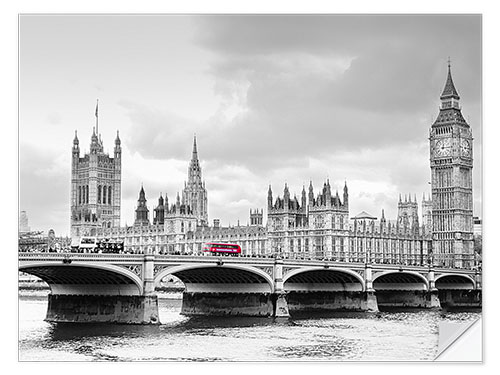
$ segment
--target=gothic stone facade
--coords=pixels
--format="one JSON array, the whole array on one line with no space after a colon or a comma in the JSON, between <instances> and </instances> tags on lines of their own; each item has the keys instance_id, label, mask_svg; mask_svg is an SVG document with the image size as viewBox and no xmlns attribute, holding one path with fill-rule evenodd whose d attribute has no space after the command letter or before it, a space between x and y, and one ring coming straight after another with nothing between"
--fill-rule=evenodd
<instances>
[{"instance_id":1,"label":"gothic stone facade","mask_svg":"<svg viewBox=\"0 0 500 375\"><path fill-rule=\"evenodd\" d=\"M450 65L448 63L448 74L446 84L441 96L441 105L439 113L430 130L430 152L432 197L433 249L437 261L446 265L455 267L470 266L470 260L473 254L473 197L472 193L473 141L471 130L469 125L462 116L459 100L460 98L452 80Z\"/></svg>"},{"instance_id":2,"label":"gothic stone facade","mask_svg":"<svg viewBox=\"0 0 500 375\"><path fill-rule=\"evenodd\" d=\"M72 156L71 181L71 235L73 243L77 243L82 236L95 236L98 229L104 228L119 227L120 223L121 193L121 143L118 133L115 140L114 157L110 157L104 150L102 141L94 129L91 139L90 152L80 157L79 141L76 132L73 143Z\"/></svg>"},{"instance_id":3,"label":"gothic stone facade","mask_svg":"<svg viewBox=\"0 0 500 375\"><path fill-rule=\"evenodd\" d=\"M77 138L73 150L72 209L72 230L88 233L88 228L95 229L99 237L124 241L126 250L132 252L200 254L205 242L233 242L241 245L244 256L276 256L299 258L323 258L342 261L368 261L385 263L422 264L429 262L439 265L457 267L471 267L472 261L472 134L461 113L458 94L454 86L450 68L442 96L440 112L430 131L431 185L433 198L422 198L422 217L420 222L416 197L399 198L397 219L393 221L386 220L383 209L380 220L365 212L350 218L348 188L345 182L341 197L337 191L334 195L328 180L316 195L311 181L307 194L304 186L299 199L291 197L286 183L282 197L274 198L269 186L267 201L267 220L264 225L264 210L250 210L250 222L246 225L221 227L217 218L211 227L208 221L208 203L206 187L202 177L195 137L192 156L188 170L188 180L181 195L177 193L176 202L169 206L168 197L160 196L151 222L144 190L141 186L134 226L119 227L120 147L117 137L114 159L103 155L101 142L93 134L91 152L80 160ZM99 199L99 186L111 187L111 201L108 195L106 203Z\"/></svg>"},{"instance_id":4,"label":"gothic stone facade","mask_svg":"<svg viewBox=\"0 0 500 375\"><path fill-rule=\"evenodd\" d=\"M167 196L160 195L151 222L144 187L140 189L134 226L102 228L97 232L100 237L124 242L126 250L135 253L150 252L160 254L201 254L204 244L208 242L224 242L239 243L245 256L276 256L303 259L321 258L342 261L365 261L412 264L426 264L430 247L430 234L423 226L419 226L417 202L406 198L398 203L398 219L394 222L386 221L383 211L380 220L364 212L352 218L349 217L349 197L347 183L343 184L342 199L337 191L334 195L329 180L324 183L321 191L316 195L311 181L306 195L305 186L302 190L300 201L297 197L291 198L289 188L285 183L282 199L279 195L274 201L271 185L268 190L267 221L264 226L264 209L250 210L249 224L221 227L217 218L212 226L207 225L207 197L205 183L201 181L201 171L195 139L188 171L188 180L182 193L177 195L175 203L169 205ZM199 207L197 212L191 207Z\"/></svg>"}]
</instances>

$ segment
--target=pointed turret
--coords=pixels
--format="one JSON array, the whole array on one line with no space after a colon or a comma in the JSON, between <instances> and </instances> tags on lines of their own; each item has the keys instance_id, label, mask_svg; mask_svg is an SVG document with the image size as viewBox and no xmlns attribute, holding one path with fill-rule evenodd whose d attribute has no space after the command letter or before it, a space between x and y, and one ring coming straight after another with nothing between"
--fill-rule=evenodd
<instances>
[{"instance_id":1,"label":"pointed turret","mask_svg":"<svg viewBox=\"0 0 500 375\"><path fill-rule=\"evenodd\" d=\"M80 145L79 144L79 140L77 134L77 130L75 130L75 136L73 141L73 145L76 146Z\"/></svg>"},{"instance_id":2,"label":"pointed turret","mask_svg":"<svg viewBox=\"0 0 500 375\"><path fill-rule=\"evenodd\" d=\"M73 141L72 154L72 173L76 173L76 169L78 168L79 160L80 153L79 142L77 135L77 131L75 129L75 136Z\"/></svg>"},{"instance_id":3,"label":"pointed turret","mask_svg":"<svg viewBox=\"0 0 500 375\"><path fill-rule=\"evenodd\" d=\"M76 162L78 161L79 153L80 153L79 142L77 135L77 131L75 129L75 136L73 142L73 146L72 151L74 160L72 161Z\"/></svg>"},{"instance_id":4,"label":"pointed turret","mask_svg":"<svg viewBox=\"0 0 500 375\"><path fill-rule=\"evenodd\" d=\"M306 194L305 185L303 185L303 189L301 195L301 201L302 209L306 209L305 208L307 205L307 201Z\"/></svg>"},{"instance_id":5,"label":"pointed turret","mask_svg":"<svg viewBox=\"0 0 500 375\"><path fill-rule=\"evenodd\" d=\"M198 159L197 148L196 138L196 134L195 133L193 143L192 160Z\"/></svg>"},{"instance_id":6,"label":"pointed turret","mask_svg":"<svg viewBox=\"0 0 500 375\"><path fill-rule=\"evenodd\" d=\"M208 225L208 211L207 213L208 202L207 193L204 180L202 178L202 172L198 154L196 133L193 137L192 157L189 164L188 171L188 176L187 183L186 181L182 193L182 204L190 207L185 211L193 213L197 220L197 225L204 226Z\"/></svg>"},{"instance_id":7,"label":"pointed turret","mask_svg":"<svg viewBox=\"0 0 500 375\"><path fill-rule=\"evenodd\" d=\"M139 193L139 197L137 207L135 213L136 211L136 218L134 224L135 225L149 225L149 211L147 207L147 201L145 196L145 192L143 187L141 183L141 189Z\"/></svg>"},{"instance_id":8,"label":"pointed turret","mask_svg":"<svg viewBox=\"0 0 500 375\"><path fill-rule=\"evenodd\" d=\"M456 89L452 78L450 61L448 61L448 73L444 89L440 97L441 103L439 114L432 126L432 128L438 128L442 126L448 127L450 125L457 124L469 128L469 125L463 117L460 106L460 97Z\"/></svg>"},{"instance_id":9,"label":"pointed turret","mask_svg":"<svg viewBox=\"0 0 500 375\"><path fill-rule=\"evenodd\" d=\"M121 145L121 141L119 135L119 130L117 130L117 134L115 140L115 145Z\"/></svg>"},{"instance_id":10,"label":"pointed turret","mask_svg":"<svg viewBox=\"0 0 500 375\"><path fill-rule=\"evenodd\" d=\"M156 224L160 224L160 225L164 224L165 213L165 209L164 200L161 193L160 192L160 196L158 200L158 205L154 210L155 217L154 218L153 223Z\"/></svg>"},{"instance_id":11,"label":"pointed turret","mask_svg":"<svg viewBox=\"0 0 500 375\"><path fill-rule=\"evenodd\" d=\"M345 182L343 197L343 205L348 208L349 207L348 198L348 189L346 181Z\"/></svg>"},{"instance_id":12,"label":"pointed turret","mask_svg":"<svg viewBox=\"0 0 500 375\"><path fill-rule=\"evenodd\" d=\"M383 208L382 210L380 223L381 229L381 233L383 229L384 227L385 229L386 223L385 212Z\"/></svg>"},{"instance_id":13,"label":"pointed turret","mask_svg":"<svg viewBox=\"0 0 500 375\"><path fill-rule=\"evenodd\" d=\"M456 89L452 78L451 71L451 63L449 59L448 61L448 73L446 82L442 93L440 97L441 100L452 98L457 100L461 99Z\"/></svg>"},{"instance_id":14,"label":"pointed turret","mask_svg":"<svg viewBox=\"0 0 500 375\"><path fill-rule=\"evenodd\" d=\"M314 191L313 187L312 180L310 180L309 191L309 197L308 195L309 201L309 205L314 205Z\"/></svg>"},{"instance_id":15,"label":"pointed turret","mask_svg":"<svg viewBox=\"0 0 500 375\"><path fill-rule=\"evenodd\" d=\"M287 208L289 207L290 195L289 190L287 184L288 183L285 183L283 199L284 199L284 207Z\"/></svg>"},{"instance_id":16,"label":"pointed turret","mask_svg":"<svg viewBox=\"0 0 500 375\"><path fill-rule=\"evenodd\" d=\"M327 179L326 186L325 202L327 206L331 206L331 187L329 181L329 179Z\"/></svg>"},{"instance_id":17,"label":"pointed turret","mask_svg":"<svg viewBox=\"0 0 500 375\"><path fill-rule=\"evenodd\" d=\"M201 186L202 184L202 177L201 168L198 157L196 138L196 135L194 135L193 143L192 158L189 165L188 172L188 185L192 185Z\"/></svg>"},{"instance_id":18,"label":"pointed turret","mask_svg":"<svg viewBox=\"0 0 500 375\"><path fill-rule=\"evenodd\" d=\"M96 153L100 150L98 138L95 131L95 127L93 127L93 132L91 138L90 152L92 153Z\"/></svg>"},{"instance_id":19,"label":"pointed turret","mask_svg":"<svg viewBox=\"0 0 500 375\"><path fill-rule=\"evenodd\" d=\"M272 193L271 185L269 185L268 194L268 209L272 207L273 202L273 198Z\"/></svg>"},{"instance_id":20,"label":"pointed turret","mask_svg":"<svg viewBox=\"0 0 500 375\"><path fill-rule=\"evenodd\" d=\"M117 129L117 134L115 140L115 145L114 152L115 158L120 158L121 154L121 141L119 136L119 132Z\"/></svg>"}]
</instances>

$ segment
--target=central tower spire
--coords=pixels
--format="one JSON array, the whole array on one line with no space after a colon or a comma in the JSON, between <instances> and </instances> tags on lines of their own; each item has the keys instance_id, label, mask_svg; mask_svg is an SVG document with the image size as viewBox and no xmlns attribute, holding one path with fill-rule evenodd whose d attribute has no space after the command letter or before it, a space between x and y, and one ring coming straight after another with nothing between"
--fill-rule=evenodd
<instances>
[{"instance_id":1,"label":"central tower spire","mask_svg":"<svg viewBox=\"0 0 500 375\"><path fill-rule=\"evenodd\" d=\"M202 173L200 163L198 157L196 135L194 133L192 153L192 158L189 164L188 171L188 180L183 190L182 195L183 202L185 202L191 209L194 215L197 217L199 225L207 225L208 221L207 206L208 206L207 199L207 192L202 177Z\"/></svg>"},{"instance_id":2,"label":"central tower spire","mask_svg":"<svg viewBox=\"0 0 500 375\"><path fill-rule=\"evenodd\" d=\"M188 174L188 184L193 184L200 185L202 184L202 180L201 167L199 162L197 150L196 135L194 135L193 145L192 158L189 165Z\"/></svg>"},{"instance_id":3,"label":"central tower spire","mask_svg":"<svg viewBox=\"0 0 500 375\"><path fill-rule=\"evenodd\" d=\"M192 155L192 160L198 159L197 151L196 134L194 134L193 148Z\"/></svg>"}]
</instances>

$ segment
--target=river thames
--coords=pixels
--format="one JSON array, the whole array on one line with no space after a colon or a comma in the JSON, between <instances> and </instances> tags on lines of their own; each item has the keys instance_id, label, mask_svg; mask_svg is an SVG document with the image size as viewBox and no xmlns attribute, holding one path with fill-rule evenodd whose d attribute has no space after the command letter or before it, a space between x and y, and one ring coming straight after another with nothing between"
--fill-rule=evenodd
<instances>
[{"instance_id":1,"label":"river thames","mask_svg":"<svg viewBox=\"0 0 500 375\"><path fill-rule=\"evenodd\" d=\"M479 309L452 312L421 310L394 310L377 313L342 313L301 316L296 316L288 320L276 321L266 318L220 317L187 317L180 314L181 300L165 295L159 298L159 311L162 324L157 326L102 324L57 324L44 322L47 306L47 292L21 291L19 298L19 361L26 361L346 361L432 361L437 354L438 340L438 325L440 321L459 322L475 321L482 315Z\"/></svg>"}]
</instances>

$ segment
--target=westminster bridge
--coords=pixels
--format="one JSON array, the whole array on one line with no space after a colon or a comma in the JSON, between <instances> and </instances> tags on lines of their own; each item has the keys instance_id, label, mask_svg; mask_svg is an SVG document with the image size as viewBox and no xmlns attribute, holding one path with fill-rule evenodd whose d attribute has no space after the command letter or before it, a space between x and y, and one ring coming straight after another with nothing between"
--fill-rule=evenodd
<instances>
[{"instance_id":1,"label":"westminster bridge","mask_svg":"<svg viewBox=\"0 0 500 375\"><path fill-rule=\"evenodd\" d=\"M287 317L297 311L318 310L334 310L377 311L381 306L435 308L451 306L481 306L481 274L478 270L424 266L317 260L296 260L292 259L207 256L136 254L38 253L20 252L19 257L19 271L34 275L45 281L51 289L48 299L47 321L64 322L105 322L159 324L157 296L154 289L166 275L176 276L185 284L181 313L188 315L234 315Z\"/></svg>"}]
</instances>

